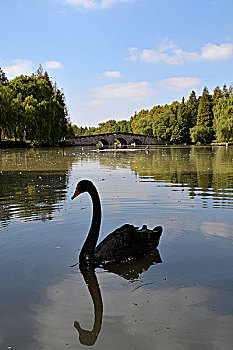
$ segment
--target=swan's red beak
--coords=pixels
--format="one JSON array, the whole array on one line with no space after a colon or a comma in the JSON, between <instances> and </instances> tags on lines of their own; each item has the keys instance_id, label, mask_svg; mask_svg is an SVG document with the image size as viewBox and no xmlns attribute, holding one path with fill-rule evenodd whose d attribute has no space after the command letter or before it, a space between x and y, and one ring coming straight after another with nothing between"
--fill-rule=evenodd
<instances>
[{"instance_id":1,"label":"swan's red beak","mask_svg":"<svg viewBox=\"0 0 233 350\"><path fill-rule=\"evenodd\" d=\"M80 194L78 190L78 189L77 187L74 194L71 198L72 200Z\"/></svg>"}]
</instances>

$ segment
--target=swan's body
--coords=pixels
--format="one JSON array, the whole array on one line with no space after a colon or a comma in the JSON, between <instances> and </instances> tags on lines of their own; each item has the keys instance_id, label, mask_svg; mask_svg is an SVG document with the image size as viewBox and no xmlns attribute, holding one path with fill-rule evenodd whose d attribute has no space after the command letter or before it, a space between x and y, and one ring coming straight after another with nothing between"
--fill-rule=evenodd
<instances>
[{"instance_id":1,"label":"swan's body","mask_svg":"<svg viewBox=\"0 0 233 350\"><path fill-rule=\"evenodd\" d=\"M112 263L116 263L125 261L136 258L142 257L148 254L158 246L160 237L162 233L162 227L158 226L151 230L145 225L139 230L138 227L128 224L122 226L111 233L100 243L96 246L99 235L101 220L101 206L99 196L96 188L90 180L82 180L77 185L76 190L72 198L73 199L81 193L88 192L92 198L93 204L93 216L90 230L80 253L79 262L82 265L97 266L101 266Z\"/></svg>"}]
</instances>

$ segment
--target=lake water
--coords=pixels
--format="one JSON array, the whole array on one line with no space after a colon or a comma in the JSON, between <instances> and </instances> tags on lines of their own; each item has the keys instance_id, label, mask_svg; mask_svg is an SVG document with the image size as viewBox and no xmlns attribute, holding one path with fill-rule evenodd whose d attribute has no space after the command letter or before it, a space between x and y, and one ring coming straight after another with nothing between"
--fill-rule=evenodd
<instances>
[{"instance_id":1,"label":"lake water","mask_svg":"<svg viewBox=\"0 0 233 350\"><path fill-rule=\"evenodd\" d=\"M0 276L1 280L0 297L0 349L35 350L85 349L118 350L126 349L145 350L157 349L162 350L203 350L232 349L233 337L233 147L159 147L149 151L123 152L96 152L89 150L82 151L76 148L56 149L0 150ZM92 204L87 193L71 201L77 181L84 178L92 180L100 192L103 214L100 235L100 241L107 234L127 222L139 226L146 224L151 228L160 224L164 229L157 252L153 255L123 267L115 267L112 271L84 269L80 272L79 266L69 267L77 262L79 253L88 231L92 213Z\"/></svg>"}]
</instances>

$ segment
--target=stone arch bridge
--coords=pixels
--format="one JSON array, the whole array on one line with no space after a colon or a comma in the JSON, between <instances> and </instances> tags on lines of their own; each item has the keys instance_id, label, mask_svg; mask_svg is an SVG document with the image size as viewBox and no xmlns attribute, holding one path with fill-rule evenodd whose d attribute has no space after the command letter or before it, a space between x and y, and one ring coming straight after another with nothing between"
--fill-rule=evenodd
<instances>
[{"instance_id":1,"label":"stone arch bridge","mask_svg":"<svg viewBox=\"0 0 233 350\"><path fill-rule=\"evenodd\" d=\"M121 147L124 147L134 145L156 145L160 142L154 137L150 135L136 134L124 132L115 132L113 133L107 133L95 134L71 137L66 139L66 143L75 146L95 146L101 142L105 146L113 146L116 140L120 141Z\"/></svg>"}]
</instances>

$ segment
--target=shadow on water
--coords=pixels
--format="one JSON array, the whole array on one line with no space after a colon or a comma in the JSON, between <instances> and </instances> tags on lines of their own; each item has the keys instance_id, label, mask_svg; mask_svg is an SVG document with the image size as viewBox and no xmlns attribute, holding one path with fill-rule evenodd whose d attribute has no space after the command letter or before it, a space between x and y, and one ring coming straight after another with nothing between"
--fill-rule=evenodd
<instances>
[{"instance_id":1,"label":"shadow on water","mask_svg":"<svg viewBox=\"0 0 233 350\"><path fill-rule=\"evenodd\" d=\"M92 330L87 330L81 327L79 321L74 321L74 326L78 332L79 336L79 340L81 344L85 345L90 346L94 345L96 341L101 330L103 314L103 303L100 289L97 277L95 272L95 268L86 266L80 265L80 271L87 286L93 303L94 309L94 324ZM155 263L162 263L162 261L158 249L156 249L150 254L141 258L122 263L112 264L105 268L108 272L112 272L124 278L124 279L133 281L139 277L139 275L146 271Z\"/></svg>"}]
</instances>

